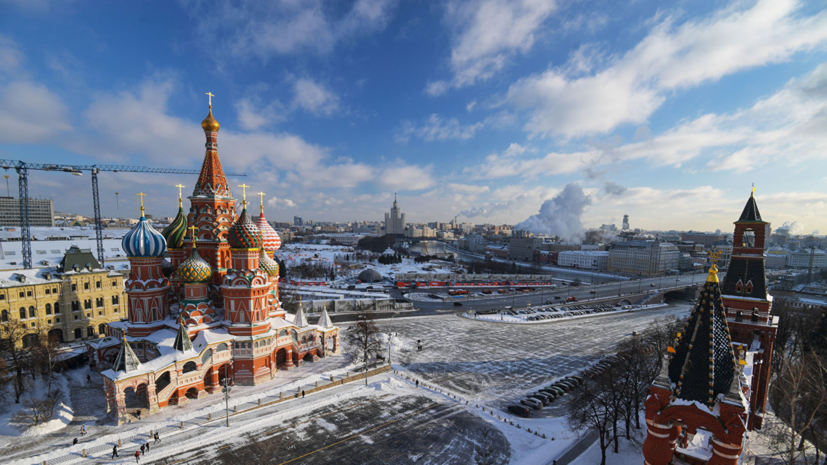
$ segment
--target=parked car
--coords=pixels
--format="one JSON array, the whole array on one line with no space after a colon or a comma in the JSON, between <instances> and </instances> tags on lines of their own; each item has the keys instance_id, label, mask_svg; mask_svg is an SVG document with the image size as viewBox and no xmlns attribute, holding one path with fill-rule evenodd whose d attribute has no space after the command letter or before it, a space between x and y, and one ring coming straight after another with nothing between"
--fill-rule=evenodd
<instances>
[{"instance_id":1,"label":"parked car","mask_svg":"<svg viewBox=\"0 0 827 465\"><path fill-rule=\"evenodd\" d=\"M558 300L562 299L562 297L558 295L556 296L554 296L555 301L556 300Z\"/></svg>"},{"instance_id":2,"label":"parked car","mask_svg":"<svg viewBox=\"0 0 827 465\"><path fill-rule=\"evenodd\" d=\"M531 399L535 399L541 402L543 406L550 404L550 400L547 396L540 394L535 393L535 394L528 395L527 397Z\"/></svg>"},{"instance_id":3,"label":"parked car","mask_svg":"<svg viewBox=\"0 0 827 465\"><path fill-rule=\"evenodd\" d=\"M521 399L520 403L536 410L541 410L543 406L541 402L539 400L531 398Z\"/></svg>"},{"instance_id":4,"label":"parked car","mask_svg":"<svg viewBox=\"0 0 827 465\"><path fill-rule=\"evenodd\" d=\"M560 396L559 391L555 390L551 390L550 388L541 388L539 392L543 393L553 398L553 399L558 397Z\"/></svg>"},{"instance_id":5,"label":"parked car","mask_svg":"<svg viewBox=\"0 0 827 465\"><path fill-rule=\"evenodd\" d=\"M521 405L508 405L507 410L511 413L526 418L530 417L530 411L528 407Z\"/></svg>"},{"instance_id":6,"label":"parked car","mask_svg":"<svg viewBox=\"0 0 827 465\"><path fill-rule=\"evenodd\" d=\"M453 305L457 307L463 306L463 303L459 302L454 302Z\"/></svg>"},{"instance_id":7,"label":"parked car","mask_svg":"<svg viewBox=\"0 0 827 465\"><path fill-rule=\"evenodd\" d=\"M551 385L546 388L547 390L551 390L558 393L558 397L564 395L566 391L561 387L555 385Z\"/></svg>"}]
</instances>

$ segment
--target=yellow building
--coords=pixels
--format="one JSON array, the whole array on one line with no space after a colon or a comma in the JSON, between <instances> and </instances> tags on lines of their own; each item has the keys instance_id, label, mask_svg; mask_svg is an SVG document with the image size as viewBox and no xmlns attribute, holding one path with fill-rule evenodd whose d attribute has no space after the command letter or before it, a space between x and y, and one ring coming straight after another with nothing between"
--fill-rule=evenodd
<instances>
[{"instance_id":1,"label":"yellow building","mask_svg":"<svg viewBox=\"0 0 827 465\"><path fill-rule=\"evenodd\" d=\"M102 268L89 250L73 246L67 250L59 267L0 272L0 322L19 321L32 331L21 341L25 345L31 344L41 331L62 342L71 342L94 339L104 335L106 323L118 321L127 317L127 307L124 289L124 277L119 273Z\"/></svg>"}]
</instances>

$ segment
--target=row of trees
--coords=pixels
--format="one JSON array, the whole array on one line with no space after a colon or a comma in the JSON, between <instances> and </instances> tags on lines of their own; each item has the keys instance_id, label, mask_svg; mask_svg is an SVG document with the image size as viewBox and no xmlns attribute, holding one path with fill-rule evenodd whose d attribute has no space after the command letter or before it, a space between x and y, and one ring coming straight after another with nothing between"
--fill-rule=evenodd
<instances>
[{"instance_id":1,"label":"row of trees","mask_svg":"<svg viewBox=\"0 0 827 465\"><path fill-rule=\"evenodd\" d=\"M821 448L827 445L827 314L823 308L815 309L798 306L792 301L779 298L773 302L773 314L780 317L773 352L771 371L772 379L768 397L773 410L781 421L765 426L770 437L770 448L785 464L810 463L821 463ZM827 464L827 455L823 463Z\"/></svg>"},{"instance_id":2,"label":"row of trees","mask_svg":"<svg viewBox=\"0 0 827 465\"><path fill-rule=\"evenodd\" d=\"M585 382L571 391L568 403L567 419L573 430L592 430L598 434L598 441L601 451L601 465L607 464L607 449L612 446L616 454L618 450L620 437L632 438L632 430L641 428L640 414L651 383L657 376L667 353L667 348L674 339L679 328L685 324L685 320L658 319L639 335L623 342L618 347L617 354L609 357L610 366L586 377Z\"/></svg>"},{"instance_id":3,"label":"row of trees","mask_svg":"<svg viewBox=\"0 0 827 465\"><path fill-rule=\"evenodd\" d=\"M17 320L0 323L0 406L8 405L13 397L14 403L21 403L21 398L24 406L16 420L27 425L37 425L51 418L63 394L54 384L55 369L58 363L61 350L59 341L55 336L50 337L44 328L31 328ZM34 387L39 383L45 383L45 391L36 396Z\"/></svg>"},{"instance_id":4,"label":"row of trees","mask_svg":"<svg viewBox=\"0 0 827 465\"><path fill-rule=\"evenodd\" d=\"M475 262L475 261L464 263L469 273L484 274L539 274L543 271L539 266L535 265L523 266L525 265L519 265L514 262L508 263L488 259L483 262Z\"/></svg>"}]
</instances>

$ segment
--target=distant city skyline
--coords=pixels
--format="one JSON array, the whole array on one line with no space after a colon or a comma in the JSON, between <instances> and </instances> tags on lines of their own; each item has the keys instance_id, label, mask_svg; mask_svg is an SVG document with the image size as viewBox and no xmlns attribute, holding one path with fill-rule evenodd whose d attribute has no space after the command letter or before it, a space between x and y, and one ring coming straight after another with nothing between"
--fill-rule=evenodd
<instances>
[{"instance_id":1,"label":"distant city skyline","mask_svg":"<svg viewBox=\"0 0 827 465\"><path fill-rule=\"evenodd\" d=\"M652 0L623 5L613 3L456 0L440 3L373 0L286 3L152 2L113 5L42 1L5 3L5 32L0 37L0 148L4 158L60 163L106 163L199 169L204 152L200 122L207 114L207 92L211 92L215 117L221 124L218 150L227 171L247 171L249 178L230 178L232 194L239 199L241 182L265 193L266 218L287 223L294 216L321 221L382 220L395 193L409 223L458 221L515 225L537 217L543 204L559 197L570 184L583 192L579 221L585 229L621 222L629 213L633 229L728 231L754 181L763 216L775 228L794 222L797 233L827 233L827 192L824 172L827 142L823 116L827 102L827 13L815 2L784 0L737 2L693 2L670 8ZM135 216L138 192L145 192L148 214L174 216L179 182L191 194L196 177L104 173L100 176L103 216ZM54 210L92 214L90 177L38 172L30 174L30 196L54 198ZM16 174L9 172L12 192L16 197Z\"/></svg>"}]
</instances>

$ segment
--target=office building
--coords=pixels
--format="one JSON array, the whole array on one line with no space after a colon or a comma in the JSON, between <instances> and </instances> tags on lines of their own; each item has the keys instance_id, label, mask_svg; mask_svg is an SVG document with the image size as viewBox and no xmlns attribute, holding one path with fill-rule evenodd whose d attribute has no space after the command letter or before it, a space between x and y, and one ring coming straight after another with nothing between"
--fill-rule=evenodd
<instances>
[{"instance_id":1,"label":"office building","mask_svg":"<svg viewBox=\"0 0 827 465\"><path fill-rule=\"evenodd\" d=\"M30 227L54 227L54 214L53 201L50 199L40 199L28 198ZM20 227L22 224L20 214L20 203L19 199L11 197L0 197L0 226Z\"/></svg>"}]
</instances>

